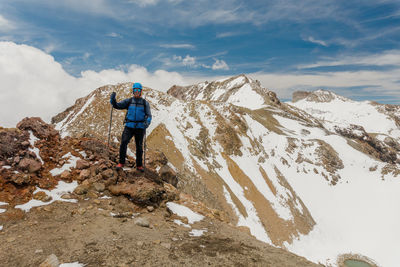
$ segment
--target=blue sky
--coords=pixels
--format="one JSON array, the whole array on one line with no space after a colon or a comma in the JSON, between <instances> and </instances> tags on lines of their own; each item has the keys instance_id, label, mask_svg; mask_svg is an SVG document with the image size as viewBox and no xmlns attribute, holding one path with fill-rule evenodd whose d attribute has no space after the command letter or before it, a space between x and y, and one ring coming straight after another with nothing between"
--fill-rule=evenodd
<instances>
[{"instance_id":1,"label":"blue sky","mask_svg":"<svg viewBox=\"0 0 400 267\"><path fill-rule=\"evenodd\" d=\"M373 100L384 103L400 104L400 2L396 0L353 1L291 0L276 1L204 0L190 1L170 0L1 0L0 5L0 41L35 47L52 56L68 75L78 78L88 71L105 74L104 70L112 70L129 74L133 67L142 69L145 74L154 78L159 71L164 71L164 81L170 75L185 83L205 80L244 73L261 81L263 86L277 92L281 99L290 99L292 91L300 90L328 89L356 100Z\"/></svg>"}]
</instances>

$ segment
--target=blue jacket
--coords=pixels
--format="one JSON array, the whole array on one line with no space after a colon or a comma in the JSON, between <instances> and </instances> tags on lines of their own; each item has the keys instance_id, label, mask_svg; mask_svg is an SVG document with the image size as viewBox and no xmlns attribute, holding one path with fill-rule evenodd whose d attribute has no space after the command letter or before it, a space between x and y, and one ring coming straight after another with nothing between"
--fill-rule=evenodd
<instances>
[{"instance_id":1,"label":"blue jacket","mask_svg":"<svg viewBox=\"0 0 400 267\"><path fill-rule=\"evenodd\" d=\"M125 126L131 128L139 128L143 129L147 128L150 124L152 118L149 103L145 99L141 98L136 98L132 97L124 100L118 103L115 98L110 98L110 102L114 108L119 109L128 109L125 119Z\"/></svg>"}]
</instances>

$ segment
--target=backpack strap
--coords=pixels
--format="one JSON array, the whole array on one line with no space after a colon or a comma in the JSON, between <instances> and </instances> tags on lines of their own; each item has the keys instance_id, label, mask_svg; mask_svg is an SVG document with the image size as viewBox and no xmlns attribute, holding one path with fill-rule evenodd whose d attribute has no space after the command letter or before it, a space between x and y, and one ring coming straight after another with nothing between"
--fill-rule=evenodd
<instances>
[{"instance_id":1,"label":"backpack strap","mask_svg":"<svg viewBox=\"0 0 400 267\"><path fill-rule=\"evenodd\" d=\"M128 112L128 110L133 101L133 97L131 97L129 103L125 116L124 120L124 124L126 124L128 120L127 118Z\"/></svg>"}]
</instances>

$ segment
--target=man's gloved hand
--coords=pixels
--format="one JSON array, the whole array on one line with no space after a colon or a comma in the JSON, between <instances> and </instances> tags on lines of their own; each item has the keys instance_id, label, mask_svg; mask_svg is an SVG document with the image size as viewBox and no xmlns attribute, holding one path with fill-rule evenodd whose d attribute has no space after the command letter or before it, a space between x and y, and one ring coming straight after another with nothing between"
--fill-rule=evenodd
<instances>
[{"instance_id":1,"label":"man's gloved hand","mask_svg":"<svg viewBox=\"0 0 400 267\"><path fill-rule=\"evenodd\" d=\"M116 92L112 92L110 98L110 103L113 104L113 102L116 102L115 98L116 96Z\"/></svg>"},{"instance_id":2,"label":"man's gloved hand","mask_svg":"<svg viewBox=\"0 0 400 267\"><path fill-rule=\"evenodd\" d=\"M115 99L116 95L116 92L112 92L110 97L110 101L111 100Z\"/></svg>"}]
</instances>

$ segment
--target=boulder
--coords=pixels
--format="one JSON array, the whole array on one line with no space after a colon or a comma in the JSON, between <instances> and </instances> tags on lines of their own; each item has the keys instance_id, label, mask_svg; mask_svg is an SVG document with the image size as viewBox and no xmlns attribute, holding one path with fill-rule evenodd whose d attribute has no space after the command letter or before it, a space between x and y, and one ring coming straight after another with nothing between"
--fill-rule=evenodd
<instances>
[{"instance_id":1,"label":"boulder","mask_svg":"<svg viewBox=\"0 0 400 267\"><path fill-rule=\"evenodd\" d=\"M11 157L15 156L20 152L26 149L26 146L23 145L24 142L27 142L29 135L27 132L23 132L16 129L7 129L1 128L0 131L0 160L5 160ZM29 141L28 144L29 146Z\"/></svg>"},{"instance_id":2,"label":"boulder","mask_svg":"<svg viewBox=\"0 0 400 267\"><path fill-rule=\"evenodd\" d=\"M89 189L89 186L84 184L80 184L82 185L77 186L74 191L74 193L78 195L82 195L87 193Z\"/></svg>"},{"instance_id":3,"label":"boulder","mask_svg":"<svg viewBox=\"0 0 400 267\"><path fill-rule=\"evenodd\" d=\"M32 178L30 174L19 173L19 174L14 175L11 177L11 181L15 184L19 185L23 185L30 184L32 182Z\"/></svg>"},{"instance_id":4,"label":"boulder","mask_svg":"<svg viewBox=\"0 0 400 267\"><path fill-rule=\"evenodd\" d=\"M93 188L98 192L103 192L105 189L105 185L102 183L95 182L97 183L93 183Z\"/></svg>"},{"instance_id":5,"label":"boulder","mask_svg":"<svg viewBox=\"0 0 400 267\"><path fill-rule=\"evenodd\" d=\"M113 177L114 175L114 173L112 169L107 169L105 170L101 173L103 178L103 179L107 179Z\"/></svg>"},{"instance_id":6,"label":"boulder","mask_svg":"<svg viewBox=\"0 0 400 267\"><path fill-rule=\"evenodd\" d=\"M52 197L47 195L45 192L41 191L36 193L33 196L34 199L39 200L45 202L47 202L51 200L52 198Z\"/></svg>"},{"instance_id":7,"label":"boulder","mask_svg":"<svg viewBox=\"0 0 400 267\"><path fill-rule=\"evenodd\" d=\"M90 163L85 160L80 159L78 160L77 160L76 164L76 168L80 170L89 168L90 167Z\"/></svg>"},{"instance_id":8,"label":"boulder","mask_svg":"<svg viewBox=\"0 0 400 267\"><path fill-rule=\"evenodd\" d=\"M40 170L42 166L41 163L33 159L27 158L23 158L25 159L20 160L18 166L20 169L24 170L28 170L29 173L33 173Z\"/></svg>"},{"instance_id":9,"label":"boulder","mask_svg":"<svg viewBox=\"0 0 400 267\"><path fill-rule=\"evenodd\" d=\"M91 171L89 169L85 169L81 171L79 175L78 179L82 181L83 180L85 180L89 178L91 174Z\"/></svg>"},{"instance_id":10,"label":"boulder","mask_svg":"<svg viewBox=\"0 0 400 267\"><path fill-rule=\"evenodd\" d=\"M148 219L143 217L138 217L140 218L136 218L134 221L134 224L137 225L144 227L148 227L146 228L150 227L150 223Z\"/></svg>"},{"instance_id":11,"label":"boulder","mask_svg":"<svg viewBox=\"0 0 400 267\"><path fill-rule=\"evenodd\" d=\"M93 158L97 157L98 158L108 158L109 154L109 150L106 144L98 140L94 139L88 139L90 140L85 140L81 142L81 146L83 147L85 151L90 151L94 156Z\"/></svg>"},{"instance_id":12,"label":"boulder","mask_svg":"<svg viewBox=\"0 0 400 267\"><path fill-rule=\"evenodd\" d=\"M58 131L55 130L53 126L44 122L41 118L37 117L32 117L28 118L29 117L25 118L16 125L18 129L27 131L31 130L35 136L41 139L48 139L51 137L58 136Z\"/></svg>"},{"instance_id":13,"label":"boulder","mask_svg":"<svg viewBox=\"0 0 400 267\"><path fill-rule=\"evenodd\" d=\"M112 185L108 187L109 191L114 195L125 195L129 196L131 201L138 205L145 206L151 205L152 206L157 206L165 197L165 189L161 186L157 184L146 179L142 179L136 183L132 184L124 182L120 183L116 185Z\"/></svg>"}]
</instances>

